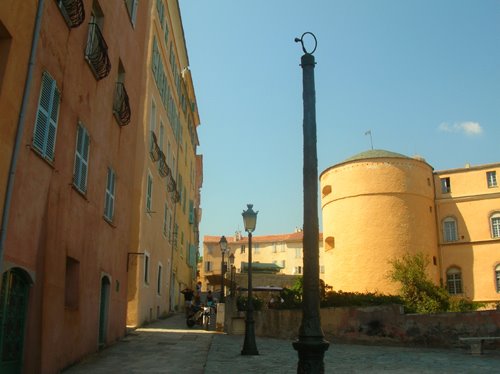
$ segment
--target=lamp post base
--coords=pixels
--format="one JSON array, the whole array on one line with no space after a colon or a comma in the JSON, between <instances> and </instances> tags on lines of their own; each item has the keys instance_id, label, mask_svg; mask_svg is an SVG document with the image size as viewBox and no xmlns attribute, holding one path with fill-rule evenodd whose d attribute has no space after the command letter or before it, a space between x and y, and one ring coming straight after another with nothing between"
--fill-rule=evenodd
<instances>
[{"instance_id":1,"label":"lamp post base","mask_svg":"<svg viewBox=\"0 0 500 374\"><path fill-rule=\"evenodd\" d=\"M324 359L324 352L329 348L329 342L320 337L317 339L300 340L300 339L292 344L295 350L297 350L299 358L297 369L297 374L325 374Z\"/></svg>"},{"instance_id":2,"label":"lamp post base","mask_svg":"<svg viewBox=\"0 0 500 374\"><path fill-rule=\"evenodd\" d=\"M259 355L259 353L257 349L255 337L254 322L253 320L246 320L245 323L245 335L243 347L241 353L241 355Z\"/></svg>"}]
</instances>

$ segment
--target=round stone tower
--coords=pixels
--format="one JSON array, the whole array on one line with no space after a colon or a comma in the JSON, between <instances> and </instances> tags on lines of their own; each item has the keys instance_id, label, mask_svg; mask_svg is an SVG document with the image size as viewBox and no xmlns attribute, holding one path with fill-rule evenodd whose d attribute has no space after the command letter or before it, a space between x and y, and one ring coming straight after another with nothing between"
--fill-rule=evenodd
<instances>
[{"instance_id":1,"label":"round stone tower","mask_svg":"<svg viewBox=\"0 0 500 374\"><path fill-rule=\"evenodd\" d=\"M378 292L388 294L395 294L400 286L387 279L387 274L391 267L389 261L396 258L400 258L406 253L414 254L422 251L430 259L429 274L433 281L439 282L437 236L435 220L434 187L433 168L421 158L412 158L396 153L383 150L370 150L356 155L323 171L320 176L321 199L323 226L325 275L321 277L336 290L356 292Z\"/></svg>"}]
</instances>

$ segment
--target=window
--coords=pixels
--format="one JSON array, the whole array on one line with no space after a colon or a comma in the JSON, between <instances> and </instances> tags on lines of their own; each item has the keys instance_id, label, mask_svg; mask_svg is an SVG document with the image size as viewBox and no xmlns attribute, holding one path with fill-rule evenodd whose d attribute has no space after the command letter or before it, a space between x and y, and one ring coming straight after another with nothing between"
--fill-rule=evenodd
<instances>
[{"instance_id":1,"label":"window","mask_svg":"<svg viewBox=\"0 0 500 374\"><path fill-rule=\"evenodd\" d=\"M57 89L56 82L48 73L44 72L42 78L39 101L38 105L33 137L33 148L44 158L50 161L54 160L57 124L58 120L60 96L59 90Z\"/></svg>"},{"instance_id":2,"label":"window","mask_svg":"<svg viewBox=\"0 0 500 374\"><path fill-rule=\"evenodd\" d=\"M301 258L302 256L302 248L295 248L295 258Z\"/></svg>"},{"instance_id":3,"label":"window","mask_svg":"<svg viewBox=\"0 0 500 374\"><path fill-rule=\"evenodd\" d=\"M496 290L499 294L500 292L500 265L497 265L495 269L495 274L496 286Z\"/></svg>"},{"instance_id":4,"label":"window","mask_svg":"<svg viewBox=\"0 0 500 374\"><path fill-rule=\"evenodd\" d=\"M495 212L491 217L490 219L491 223L491 227L492 237L495 238L500 238L500 212Z\"/></svg>"},{"instance_id":5,"label":"window","mask_svg":"<svg viewBox=\"0 0 500 374\"><path fill-rule=\"evenodd\" d=\"M166 202L164 205L164 209L163 226L163 234L166 238L168 235L168 206Z\"/></svg>"},{"instance_id":6,"label":"window","mask_svg":"<svg viewBox=\"0 0 500 374\"><path fill-rule=\"evenodd\" d=\"M212 270L212 263L210 261L206 261L205 264L205 271L207 272L211 272Z\"/></svg>"},{"instance_id":7,"label":"window","mask_svg":"<svg viewBox=\"0 0 500 374\"><path fill-rule=\"evenodd\" d=\"M115 173L112 168L108 168L107 178L107 182L105 194L105 203L104 214L105 218L111 221L113 220L114 212L115 189Z\"/></svg>"},{"instance_id":8,"label":"window","mask_svg":"<svg viewBox=\"0 0 500 374\"><path fill-rule=\"evenodd\" d=\"M486 173L488 189L489 188L497 187L496 172L497 171L490 171Z\"/></svg>"},{"instance_id":9,"label":"window","mask_svg":"<svg viewBox=\"0 0 500 374\"><path fill-rule=\"evenodd\" d=\"M277 245L278 244L274 243L272 245L272 253L276 253L277 251Z\"/></svg>"},{"instance_id":10,"label":"window","mask_svg":"<svg viewBox=\"0 0 500 374\"><path fill-rule=\"evenodd\" d=\"M457 227L456 221L453 217L448 217L443 221L443 225L444 239L447 242L456 241L458 240Z\"/></svg>"},{"instance_id":11,"label":"window","mask_svg":"<svg viewBox=\"0 0 500 374\"><path fill-rule=\"evenodd\" d=\"M448 292L453 295L462 293L462 284L461 271L459 268L453 267L448 269L447 274L447 284Z\"/></svg>"},{"instance_id":12,"label":"window","mask_svg":"<svg viewBox=\"0 0 500 374\"><path fill-rule=\"evenodd\" d=\"M302 266L296 266L295 265L293 274L302 274Z\"/></svg>"},{"instance_id":13,"label":"window","mask_svg":"<svg viewBox=\"0 0 500 374\"><path fill-rule=\"evenodd\" d=\"M152 212L152 198L153 182L151 174L148 173L147 180L146 200L146 210L148 213Z\"/></svg>"},{"instance_id":14,"label":"window","mask_svg":"<svg viewBox=\"0 0 500 374\"><path fill-rule=\"evenodd\" d=\"M65 306L74 309L78 308L79 294L79 261L70 257L66 257L66 263L65 286Z\"/></svg>"},{"instance_id":15,"label":"window","mask_svg":"<svg viewBox=\"0 0 500 374\"><path fill-rule=\"evenodd\" d=\"M254 247L254 253L260 253L260 248L259 244L255 244Z\"/></svg>"},{"instance_id":16,"label":"window","mask_svg":"<svg viewBox=\"0 0 500 374\"><path fill-rule=\"evenodd\" d=\"M320 273L323 274L325 273L325 267L326 266L322 265L320 267Z\"/></svg>"},{"instance_id":17,"label":"window","mask_svg":"<svg viewBox=\"0 0 500 374\"><path fill-rule=\"evenodd\" d=\"M136 26L135 25L137 14L137 8L139 0L125 0L126 5L127 9L132 25Z\"/></svg>"},{"instance_id":18,"label":"window","mask_svg":"<svg viewBox=\"0 0 500 374\"><path fill-rule=\"evenodd\" d=\"M326 251L331 250L335 248L335 238L331 236L327 237L326 236L325 243L325 249Z\"/></svg>"},{"instance_id":19,"label":"window","mask_svg":"<svg viewBox=\"0 0 500 374\"><path fill-rule=\"evenodd\" d=\"M280 252L286 252L286 247L284 242L280 243Z\"/></svg>"},{"instance_id":20,"label":"window","mask_svg":"<svg viewBox=\"0 0 500 374\"><path fill-rule=\"evenodd\" d=\"M450 193L451 191L451 189L450 178L448 177L444 178L441 178L441 189L443 194Z\"/></svg>"},{"instance_id":21,"label":"window","mask_svg":"<svg viewBox=\"0 0 500 374\"><path fill-rule=\"evenodd\" d=\"M246 249L245 245L241 245L240 250L240 254L244 254L245 252L245 247Z\"/></svg>"},{"instance_id":22,"label":"window","mask_svg":"<svg viewBox=\"0 0 500 374\"><path fill-rule=\"evenodd\" d=\"M144 257L144 282L145 284L149 284L149 271L150 261L150 257L149 253L145 252Z\"/></svg>"},{"instance_id":23,"label":"window","mask_svg":"<svg viewBox=\"0 0 500 374\"><path fill-rule=\"evenodd\" d=\"M4 80L4 76L6 69L7 64L9 60L9 53L12 41L12 37L1 21L0 22L0 91Z\"/></svg>"},{"instance_id":24,"label":"window","mask_svg":"<svg viewBox=\"0 0 500 374\"><path fill-rule=\"evenodd\" d=\"M162 266L160 263L158 266L157 283L157 294L160 295L161 295L162 276Z\"/></svg>"},{"instance_id":25,"label":"window","mask_svg":"<svg viewBox=\"0 0 500 374\"><path fill-rule=\"evenodd\" d=\"M89 135L86 129L79 123L77 130L76 148L75 155L74 169L73 184L80 192L85 193L87 185L88 164L89 154L89 146L90 140Z\"/></svg>"},{"instance_id":26,"label":"window","mask_svg":"<svg viewBox=\"0 0 500 374\"><path fill-rule=\"evenodd\" d=\"M286 264L285 260L282 260L280 265L282 269L283 268L284 269Z\"/></svg>"}]
</instances>

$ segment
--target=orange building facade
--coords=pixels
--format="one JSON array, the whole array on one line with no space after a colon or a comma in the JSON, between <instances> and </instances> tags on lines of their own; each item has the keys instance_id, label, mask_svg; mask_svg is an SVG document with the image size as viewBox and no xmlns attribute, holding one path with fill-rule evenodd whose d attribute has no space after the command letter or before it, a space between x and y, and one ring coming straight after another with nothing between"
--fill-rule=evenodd
<instances>
[{"instance_id":1,"label":"orange building facade","mask_svg":"<svg viewBox=\"0 0 500 374\"><path fill-rule=\"evenodd\" d=\"M3 208L10 207L1 224L6 236L2 244L3 255L0 261L2 277L0 308L0 372L47 373L57 372L124 335L127 309L127 255L129 251L133 207L130 199L134 178L134 157L141 99L148 3L130 0L118 2L91 0L57 1L9 1L0 2L1 108L1 154L0 175ZM7 165L14 157L17 163L8 205L4 199L8 178ZM15 148L15 134L20 128L19 147ZM28 91L22 91L27 80Z\"/></svg>"},{"instance_id":2,"label":"orange building facade","mask_svg":"<svg viewBox=\"0 0 500 374\"><path fill-rule=\"evenodd\" d=\"M435 283L444 285L452 295L464 296L475 301L496 303L500 300L500 195L495 175L500 171L500 164L492 164L441 171L436 171L420 157L412 158L399 154L382 150L371 150L354 156L323 171L320 176L321 199L323 222L325 274L324 280L338 291L397 293L398 286L389 280L390 261L406 254L424 253L429 260L428 274Z\"/></svg>"}]
</instances>

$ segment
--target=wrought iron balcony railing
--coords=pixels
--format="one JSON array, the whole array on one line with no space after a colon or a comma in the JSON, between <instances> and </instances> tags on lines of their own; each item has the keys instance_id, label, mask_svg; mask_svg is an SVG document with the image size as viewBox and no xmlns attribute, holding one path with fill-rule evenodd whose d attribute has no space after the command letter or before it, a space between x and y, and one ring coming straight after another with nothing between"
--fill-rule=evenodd
<instances>
[{"instance_id":1,"label":"wrought iron balcony railing","mask_svg":"<svg viewBox=\"0 0 500 374\"><path fill-rule=\"evenodd\" d=\"M164 153L160 150L160 155L158 167L159 173L161 177L166 177L171 174L170 168L167 165Z\"/></svg>"},{"instance_id":2,"label":"wrought iron balcony railing","mask_svg":"<svg viewBox=\"0 0 500 374\"><path fill-rule=\"evenodd\" d=\"M116 85L115 95L113 105L113 113L115 117L121 126L125 126L125 125L129 124L131 117L131 111L129 102L129 98L125 88L124 84L120 82L117 82Z\"/></svg>"},{"instance_id":3,"label":"wrought iron balcony railing","mask_svg":"<svg viewBox=\"0 0 500 374\"><path fill-rule=\"evenodd\" d=\"M150 153L151 157L154 162L158 161L160 158L160 154L162 153L158 145L156 136L154 132L155 131L151 131L150 148Z\"/></svg>"},{"instance_id":4,"label":"wrought iron balcony railing","mask_svg":"<svg viewBox=\"0 0 500 374\"><path fill-rule=\"evenodd\" d=\"M167 191L170 192L176 191L176 183L174 179L173 178L172 174L170 174L169 177L167 184Z\"/></svg>"},{"instance_id":5,"label":"wrought iron balcony railing","mask_svg":"<svg viewBox=\"0 0 500 374\"><path fill-rule=\"evenodd\" d=\"M107 76L111 69L111 65L107 50L109 50L97 23L89 23L89 31L86 49L85 52L85 56L97 80L99 80Z\"/></svg>"},{"instance_id":6,"label":"wrought iron balcony railing","mask_svg":"<svg viewBox=\"0 0 500 374\"><path fill-rule=\"evenodd\" d=\"M69 27L73 28L77 27L82 24L85 18L85 12L84 7L83 0L55 0L65 20Z\"/></svg>"}]
</instances>

